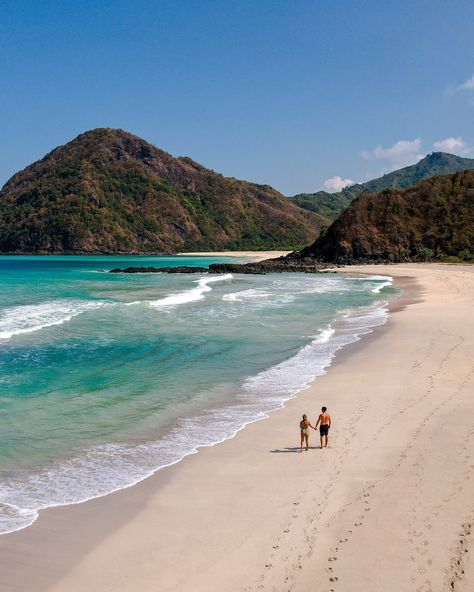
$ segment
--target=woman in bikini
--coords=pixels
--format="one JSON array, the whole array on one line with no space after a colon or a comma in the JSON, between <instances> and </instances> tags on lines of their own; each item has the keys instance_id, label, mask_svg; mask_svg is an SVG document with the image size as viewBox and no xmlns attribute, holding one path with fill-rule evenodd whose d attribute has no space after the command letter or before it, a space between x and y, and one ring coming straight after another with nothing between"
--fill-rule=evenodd
<instances>
[{"instance_id":1,"label":"woman in bikini","mask_svg":"<svg viewBox=\"0 0 474 592\"><path fill-rule=\"evenodd\" d=\"M314 429L310 422L308 421L307 416L308 415L304 414L302 419L300 422L301 443L300 448L300 452L304 451L303 450L303 446L305 440L306 443L306 451L308 450L309 444L309 429L310 427Z\"/></svg>"}]
</instances>

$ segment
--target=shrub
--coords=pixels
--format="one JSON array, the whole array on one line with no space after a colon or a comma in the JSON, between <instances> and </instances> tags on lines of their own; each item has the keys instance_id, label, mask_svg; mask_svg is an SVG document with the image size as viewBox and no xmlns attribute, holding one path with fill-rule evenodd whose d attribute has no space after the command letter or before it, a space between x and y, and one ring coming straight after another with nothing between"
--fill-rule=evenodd
<instances>
[{"instance_id":1,"label":"shrub","mask_svg":"<svg viewBox=\"0 0 474 592\"><path fill-rule=\"evenodd\" d=\"M474 254L471 253L468 249L464 249L458 253L458 257L462 260L467 262L474 261Z\"/></svg>"},{"instance_id":2,"label":"shrub","mask_svg":"<svg viewBox=\"0 0 474 592\"><path fill-rule=\"evenodd\" d=\"M441 259L440 257L440 261L446 263L462 263L462 261L459 257L455 256L443 256Z\"/></svg>"},{"instance_id":3,"label":"shrub","mask_svg":"<svg viewBox=\"0 0 474 592\"><path fill-rule=\"evenodd\" d=\"M414 257L413 256L414 261L432 261L434 258L434 251L431 249L427 247L419 247Z\"/></svg>"}]
</instances>

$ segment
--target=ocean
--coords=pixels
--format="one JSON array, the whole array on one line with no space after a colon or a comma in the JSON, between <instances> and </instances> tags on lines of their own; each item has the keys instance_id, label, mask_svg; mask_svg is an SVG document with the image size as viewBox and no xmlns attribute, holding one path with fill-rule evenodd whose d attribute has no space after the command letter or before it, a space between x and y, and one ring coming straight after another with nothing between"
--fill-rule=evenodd
<instances>
[{"instance_id":1,"label":"ocean","mask_svg":"<svg viewBox=\"0 0 474 592\"><path fill-rule=\"evenodd\" d=\"M131 265L160 266L188 265L201 266L228 260L222 257L134 257L27 256L0 258L0 534L25 528L36 520L41 509L81 502L130 486L205 446L213 445L233 436L247 424L262 419L327 371L337 351L387 321L387 302L398 293L387 276L351 277L334 274L205 275L201 274L107 274L107 270ZM311 415L315 410L301 409Z\"/></svg>"}]
</instances>

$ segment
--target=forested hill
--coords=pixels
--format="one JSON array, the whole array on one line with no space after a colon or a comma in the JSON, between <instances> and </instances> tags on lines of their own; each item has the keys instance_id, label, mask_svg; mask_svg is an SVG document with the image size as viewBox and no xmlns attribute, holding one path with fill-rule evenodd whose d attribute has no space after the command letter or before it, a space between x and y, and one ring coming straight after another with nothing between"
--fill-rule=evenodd
<instances>
[{"instance_id":1,"label":"forested hill","mask_svg":"<svg viewBox=\"0 0 474 592\"><path fill-rule=\"evenodd\" d=\"M0 191L0 251L15 253L173 253L180 250L259 249L300 248L316 239L322 225L328 225L326 217L302 209L271 187L224 177L185 157L176 158L133 135L121 130L103 128L86 132L68 143L55 149L44 157L13 176Z\"/></svg>"},{"instance_id":2,"label":"forested hill","mask_svg":"<svg viewBox=\"0 0 474 592\"><path fill-rule=\"evenodd\" d=\"M432 177L404 190L390 189L377 193L364 193L355 200L314 244L304 249L297 255L301 258L308 257L318 260L342 263L351 263L359 261L384 261L431 260L474 261L474 169L452 175Z\"/></svg>"},{"instance_id":3,"label":"forested hill","mask_svg":"<svg viewBox=\"0 0 474 592\"><path fill-rule=\"evenodd\" d=\"M373 180L360 184L355 184L335 193L330 193L323 191L306 194L299 194L288 198L301 207L318 213L333 220L358 196L365 192L378 192L386 189L397 188L403 189L412 186L421 180L438 175L451 174L474 168L474 159L464 158L451 154L440 152L435 152L425 157L417 163L392 172Z\"/></svg>"}]
</instances>

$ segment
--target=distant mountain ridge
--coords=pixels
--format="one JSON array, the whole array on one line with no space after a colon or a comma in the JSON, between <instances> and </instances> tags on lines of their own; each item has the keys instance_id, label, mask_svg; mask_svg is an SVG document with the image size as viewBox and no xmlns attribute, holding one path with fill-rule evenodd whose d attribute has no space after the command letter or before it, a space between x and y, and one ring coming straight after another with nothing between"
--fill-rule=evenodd
<instances>
[{"instance_id":1,"label":"distant mountain ridge","mask_svg":"<svg viewBox=\"0 0 474 592\"><path fill-rule=\"evenodd\" d=\"M122 130L100 128L83 133L67 144L57 147L43 158L15 174L0 191L0 252L27 253L172 253L182 250L267 249L298 249L315 239L321 227L329 221L319 214L303 210L268 185L259 185L224 177L186 157L175 158L138 137Z\"/></svg>"},{"instance_id":2,"label":"distant mountain ridge","mask_svg":"<svg viewBox=\"0 0 474 592\"><path fill-rule=\"evenodd\" d=\"M474 170L467 170L452 175L436 176L421 181L406 189L389 189L376 193L364 193L352 201L350 205L340 216L312 245L289 257L289 264L294 259L310 259L340 263L371 262L395 262L416 260L474 261Z\"/></svg>"},{"instance_id":3,"label":"distant mountain ridge","mask_svg":"<svg viewBox=\"0 0 474 592\"><path fill-rule=\"evenodd\" d=\"M379 178L360 184L351 185L336 193L330 193L323 191L310 194L299 194L288 198L301 207L320 214L334 221L342 211L357 197L365 192L378 192L387 189L398 188L402 189L410 187L419 181L438 175L444 175L474 169L474 159L460 157L452 154L441 152L435 152L428 155L417 163L389 173Z\"/></svg>"}]
</instances>

